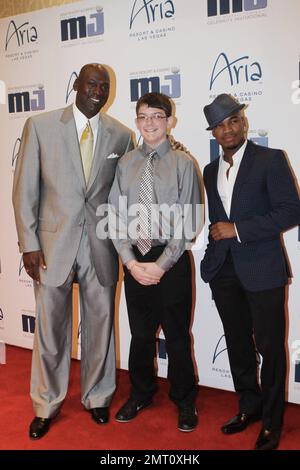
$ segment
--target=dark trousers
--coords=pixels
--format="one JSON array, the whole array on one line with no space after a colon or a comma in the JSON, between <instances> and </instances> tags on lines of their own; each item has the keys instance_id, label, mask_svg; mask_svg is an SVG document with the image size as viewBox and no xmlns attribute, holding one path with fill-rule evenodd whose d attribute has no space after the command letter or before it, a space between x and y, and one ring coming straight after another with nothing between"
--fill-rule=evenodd
<instances>
[{"instance_id":1,"label":"dark trousers","mask_svg":"<svg viewBox=\"0 0 300 470\"><path fill-rule=\"evenodd\" d=\"M284 312L285 294L285 288L283 287L256 292L247 291L241 284L236 274L231 255L228 255L223 266L210 284L215 302L222 321L227 345L230 364L235 389L240 395L240 412L251 413L262 411L263 426L268 429L280 429L282 425L284 408L285 392L286 366L285 339L285 316ZM261 376L261 386L258 385L256 347L262 357Z\"/></svg>"},{"instance_id":2,"label":"dark trousers","mask_svg":"<svg viewBox=\"0 0 300 470\"><path fill-rule=\"evenodd\" d=\"M154 361L156 354L156 333L160 325L165 335L168 358L168 378L170 382L170 388L169 397L178 405L194 403L196 394L196 384L191 351L190 323L191 319L192 301L191 268L188 253L184 252L176 264L168 271L164 275L158 285L146 286L137 283L125 267L125 290L131 335L131 339L129 359L129 371L131 383L131 397L140 401L150 399L156 391L156 383ZM134 246L135 254L138 260L143 262L156 261L165 247L154 247L143 257Z\"/></svg>"}]
</instances>

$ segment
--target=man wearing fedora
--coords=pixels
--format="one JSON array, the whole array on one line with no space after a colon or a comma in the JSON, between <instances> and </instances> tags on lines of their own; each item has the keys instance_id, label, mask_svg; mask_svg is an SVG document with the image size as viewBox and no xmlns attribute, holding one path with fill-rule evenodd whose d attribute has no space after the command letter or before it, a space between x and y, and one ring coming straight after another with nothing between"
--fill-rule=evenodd
<instances>
[{"instance_id":1,"label":"man wearing fedora","mask_svg":"<svg viewBox=\"0 0 300 470\"><path fill-rule=\"evenodd\" d=\"M204 171L204 179L208 200L210 224L208 245L201 266L201 274L204 281L209 282L224 329L234 386L240 397L238 414L220 428L225 435L243 431L252 422L262 419L262 427L255 445L256 450L268 450L277 448L283 423L286 371L285 338L285 289L290 273L281 238L282 232L300 223L300 202L294 181L283 151L259 146L245 138L246 124L242 110L245 105L238 102L229 94L221 94L210 104L204 107L204 113L214 137L222 149L221 156L207 165ZM262 357L260 386L257 377L257 363L256 348Z\"/></svg>"}]
</instances>

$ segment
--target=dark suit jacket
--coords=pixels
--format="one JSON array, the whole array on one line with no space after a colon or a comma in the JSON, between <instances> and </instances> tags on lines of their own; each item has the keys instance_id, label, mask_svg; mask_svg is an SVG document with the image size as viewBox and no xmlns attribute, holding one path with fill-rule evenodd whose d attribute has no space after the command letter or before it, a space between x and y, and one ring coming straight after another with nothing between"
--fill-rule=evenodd
<instances>
[{"instance_id":1,"label":"dark suit jacket","mask_svg":"<svg viewBox=\"0 0 300 470\"><path fill-rule=\"evenodd\" d=\"M219 157L204 168L204 180L208 198L209 216L211 224L222 221L235 223L241 242L235 238L214 241L210 235L204 258L201 263L201 274L204 281L209 282L213 279L223 264L229 250L231 251L236 272L243 286L250 291L257 291L275 288L286 284L290 273L281 240L281 233L293 226L300 224L300 201L290 169L282 151L260 146L248 141L240 166L233 191L230 218L226 214L217 189L217 181L219 162Z\"/></svg>"}]
</instances>

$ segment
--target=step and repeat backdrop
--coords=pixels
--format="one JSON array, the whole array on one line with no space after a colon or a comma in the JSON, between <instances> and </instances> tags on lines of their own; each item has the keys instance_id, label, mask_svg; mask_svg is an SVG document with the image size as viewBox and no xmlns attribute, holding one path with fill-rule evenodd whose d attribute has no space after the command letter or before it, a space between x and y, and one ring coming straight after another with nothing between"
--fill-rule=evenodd
<instances>
[{"instance_id":1,"label":"step and repeat backdrop","mask_svg":"<svg viewBox=\"0 0 300 470\"><path fill-rule=\"evenodd\" d=\"M0 242L0 339L10 344L31 348L35 323L35 308L31 278L26 275L18 248L11 199L12 184L23 125L29 116L70 104L74 101L73 83L82 65L91 62L99 62L110 66L113 86L107 112L134 130L135 105L138 98L147 91L160 91L170 96L176 105L177 124L171 132L177 140L183 142L197 160L201 169L212 159L217 157L219 149L210 132L204 130L207 126L202 110L218 93L229 92L248 105L246 111L249 127L249 138L262 145L284 149L297 177L300 173L299 142L300 124L300 31L299 27L300 3L296 0L88 0L6 18L0 20L0 120L1 161L0 182L1 186L0 211L1 219ZM233 386L222 327L208 286L200 280L199 267L205 249L208 221L193 250L195 302L192 329L195 359L200 384L224 389L233 390ZM300 404L300 228L296 228L283 235L294 276L288 290L289 303L287 344L289 352L288 400ZM116 337L119 367L126 369L130 338L126 307L120 277L116 315ZM77 305L78 289L74 288L74 355L80 358L80 316ZM163 333L159 334L157 363L160 376L167 376L167 358Z\"/></svg>"}]
</instances>

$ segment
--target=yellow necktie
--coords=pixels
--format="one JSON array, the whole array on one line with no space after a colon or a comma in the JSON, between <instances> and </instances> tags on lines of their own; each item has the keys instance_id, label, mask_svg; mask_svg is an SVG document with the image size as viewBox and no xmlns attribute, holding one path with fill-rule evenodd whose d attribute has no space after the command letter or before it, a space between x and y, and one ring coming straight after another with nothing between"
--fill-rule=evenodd
<instances>
[{"instance_id":1,"label":"yellow necktie","mask_svg":"<svg viewBox=\"0 0 300 470\"><path fill-rule=\"evenodd\" d=\"M92 165L93 155L93 132L91 128L90 123L88 120L87 123L80 140L80 147L83 167L86 183L87 184L89 179Z\"/></svg>"}]
</instances>

